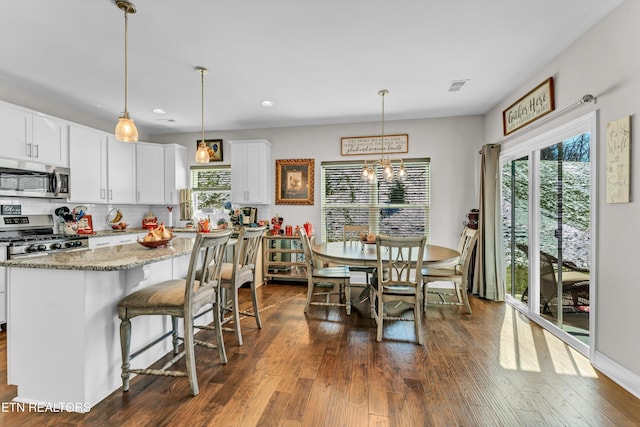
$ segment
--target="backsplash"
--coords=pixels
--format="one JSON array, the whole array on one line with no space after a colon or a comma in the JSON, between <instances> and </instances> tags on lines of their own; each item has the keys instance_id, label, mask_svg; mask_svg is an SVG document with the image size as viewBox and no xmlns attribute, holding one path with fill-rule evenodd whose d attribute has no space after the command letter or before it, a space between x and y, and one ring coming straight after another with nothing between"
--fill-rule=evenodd
<instances>
[{"instance_id":1,"label":"backsplash","mask_svg":"<svg viewBox=\"0 0 640 427\"><path fill-rule=\"evenodd\" d=\"M109 210L113 208L119 209L123 214L122 221L126 222L129 227L136 228L142 227L142 220L150 211L157 217L159 222L169 223L169 213L167 206L127 205L91 204L68 203L63 199L9 198L1 198L0 204L5 205L21 205L21 211L23 215L38 214L48 214L53 215L57 230L59 220L54 213L57 208L65 206L71 210L75 207L81 205L87 207L86 214L91 215L94 230L106 230L110 229L106 220ZM173 207L173 222L175 227L179 227L184 226L185 221L179 221L179 208L177 205Z\"/></svg>"}]
</instances>

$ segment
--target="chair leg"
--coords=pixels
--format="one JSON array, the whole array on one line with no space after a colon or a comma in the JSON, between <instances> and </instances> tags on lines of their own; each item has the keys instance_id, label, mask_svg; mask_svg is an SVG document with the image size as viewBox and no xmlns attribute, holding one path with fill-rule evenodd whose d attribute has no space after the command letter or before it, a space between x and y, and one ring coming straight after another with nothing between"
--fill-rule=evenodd
<instances>
[{"instance_id":1,"label":"chair leg","mask_svg":"<svg viewBox=\"0 0 640 427\"><path fill-rule=\"evenodd\" d=\"M424 345L422 330L422 302L420 299L416 299L414 306L414 314L415 332L417 341L419 345Z\"/></svg>"},{"instance_id":2,"label":"chair leg","mask_svg":"<svg viewBox=\"0 0 640 427\"><path fill-rule=\"evenodd\" d=\"M250 284L251 292L253 307L254 315L258 329L262 329L262 324L258 305L257 296L257 288L255 280L253 280Z\"/></svg>"},{"instance_id":3,"label":"chair leg","mask_svg":"<svg viewBox=\"0 0 640 427\"><path fill-rule=\"evenodd\" d=\"M131 328L131 324L128 318L121 319L120 330L121 349L122 361L122 370L121 375L123 386L123 391L129 391L129 383L130 375L129 371L130 365L130 348Z\"/></svg>"},{"instance_id":4,"label":"chair leg","mask_svg":"<svg viewBox=\"0 0 640 427\"><path fill-rule=\"evenodd\" d=\"M239 299L238 290L238 286L233 286L232 295L232 306L234 326L238 345L242 345L243 343L240 321L238 301Z\"/></svg>"},{"instance_id":5,"label":"chair leg","mask_svg":"<svg viewBox=\"0 0 640 427\"><path fill-rule=\"evenodd\" d=\"M472 312L468 298L468 294L466 290L462 288L461 284L457 282L455 282L456 292L458 293L458 297L461 302L463 302L466 308L467 312L467 314L472 314Z\"/></svg>"},{"instance_id":6,"label":"chair leg","mask_svg":"<svg viewBox=\"0 0 640 427\"><path fill-rule=\"evenodd\" d=\"M314 287L314 284L312 280L308 280L308 287L307 298L304 310L304 313L307 313L312 299Z\"/></svg>"},{"instance_id":7,"label":"chair leg","mask_svg":"<svg viewBox=\"0 0 640 427\"><path fill-rule=\"evenodd\" d=\"M222 314L221 297L219 291L215 297L216 299L213 309L213 322L215 330L216 340L217 346L222 364L227 364L228 361L224 344L223 336L222 331Z\"/></svg>"},{"instance_id":8,"label":"chair leg","mask_svg":"<svg viewBox=\"0 0 640 427\"><path fill-rule=\"evenodd\" d=\"M377 316L376 320L377 324L377 341L380 342L382 341L383 332L384 310L384 305L382 301L382 298L378 298L377 303Z\"/></svg>"},{"instance_id":9,"label":"chair leg","mask_svg":"<svg viewBox=\"0 0 640 427\"><path fill-rule=\"evenodd\" d=\"M346 307L346 311L347 315L351 315L351 289L350 284L348 281L344 286L345 296L346 302L345 300Z\"/></svg>"},{"instance_id":10,"label":"chair leg","mask_svg":"<svg viewBox=\"0 0 640 427\"><path fill-rule=\"evenodd\" d=\"M180 354L179 353L179 342L177 329L178 327L178 318L175 316L171 316L172 326L172 337L173 351L174 355Z\"/></svg>"},{"instance_id":11,"label":"chair leg","mask_svg":"<svg viewBox=\"0 0 640 427\"><path fill-rule=\"evenodd\" d=\"M195 357L193 322L193 318L187 315L184 319L184 343L185 353L186 371L192 395L196 396L199 392L196 370Z\"/></svg>"}]
</instances>

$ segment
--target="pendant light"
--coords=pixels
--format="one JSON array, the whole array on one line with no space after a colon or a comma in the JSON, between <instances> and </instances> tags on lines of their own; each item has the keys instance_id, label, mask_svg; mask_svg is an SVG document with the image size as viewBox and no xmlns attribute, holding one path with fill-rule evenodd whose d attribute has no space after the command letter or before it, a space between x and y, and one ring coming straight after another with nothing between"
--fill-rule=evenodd
<instances>
[{"instance_id":1,"label":"pendant light","mask_svg":"<svg viewBox=\"0 0 640 427\"><path fill-rule=\"evenodd\" d=\"M208 69L203 67L196 67L195 69L201 76L201 102L202 136L199 142L195 157L196 163L209 163L209 154L208 149L205 142L204 127L204 75L208 74Z\"/></svg>"},{"instance_id":2,"label":"pendant light","mask_svg":"<svg viewBox=\"0 0 640 427\"><path fill-rule=\"evenodd\" d=\"M382 175L386 182L392 183L395 180L404 181L408 175L401 158L399 168L397 173L394 172L391 160L384 153L384 141L385 137L384 124L384 116L385 112L384 99L389 92L388 90L384 89L377 92L382 99L381 128L381 159L370 162L365 161L361 173L361 180L374 185L377 181L377 177L376 166L379 165L382 169Z\"/></svg>"},{"instance_id":3,"label":"pendant light","mask_svg":"<svg viewBox=\"0 0 640 427\"><path fill-rule=\"evenodd\" d=\"M128 142L138 142L138 132L133 120L130 118L127 106L128 100L128 14L132 14L136 13L136 9L133 4L126 0L116 0L116 6L124 12L125 26L125 80L125 100L124 111L119 118L115 131L116 140Z\"/></svg>"}]
</instances>

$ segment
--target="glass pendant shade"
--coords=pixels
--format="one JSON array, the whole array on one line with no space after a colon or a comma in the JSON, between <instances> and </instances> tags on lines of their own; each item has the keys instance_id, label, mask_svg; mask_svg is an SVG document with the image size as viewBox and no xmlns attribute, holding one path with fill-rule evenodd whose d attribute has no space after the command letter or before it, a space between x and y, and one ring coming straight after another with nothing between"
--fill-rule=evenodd
<instances>
[{"instance_id":1,"label":"glass pendant shade","mask_svg":"<svg viewBox=\"0 0 640 427\"><path fill-rule=\"evenodd\" d=\"M204 142L200 142L197 149L195 157L195 162L198 163L204 164L209 162L209 153L206 145Z\"/></svg>"},{"instance_id":2,"label":"glass pendant shade","mask_svg":"<svg viewBox=\"0 0 640 427\"><path fill-rule=\"evenodd\" d=\"M128 113L124 113L119 119L115 131L115 136L118 141L131 142L138 142L138 132L133 120L130 118Z\"/></svg>"}]
</instances>

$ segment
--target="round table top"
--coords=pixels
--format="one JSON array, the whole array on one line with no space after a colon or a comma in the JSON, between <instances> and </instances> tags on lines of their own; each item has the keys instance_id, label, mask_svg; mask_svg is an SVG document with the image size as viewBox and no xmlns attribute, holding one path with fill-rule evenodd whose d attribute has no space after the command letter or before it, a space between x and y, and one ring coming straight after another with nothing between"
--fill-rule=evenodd
<instances>
[{"instance_id":1,"label":"round table top","mask_svg":"<svg viewBox=\"0 0 640 427\"><path fill-rule=\"evenodd\" d=\"M316 257L327 262L346 265L375 267L377 265L376 244L362 244L358 242L332 242L312 245L312 251ZM461 255L457 250L451 248L428 244L425 247L423 263L446 261L453 260Z\"/></svg>"}]
</instances>

